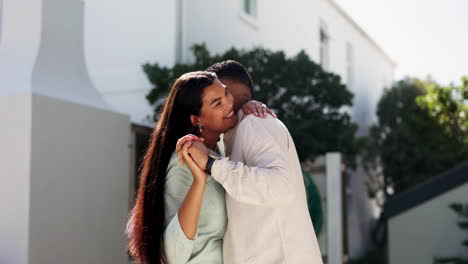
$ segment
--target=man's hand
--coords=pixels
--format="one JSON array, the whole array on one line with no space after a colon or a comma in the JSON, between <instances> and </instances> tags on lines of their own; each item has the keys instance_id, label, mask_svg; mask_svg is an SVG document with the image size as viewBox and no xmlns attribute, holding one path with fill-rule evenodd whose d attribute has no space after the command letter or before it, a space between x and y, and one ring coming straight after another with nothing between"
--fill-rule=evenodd
<instances>
[{"instance_id":1,"label":"man's hand","mask_svg":"<svg viewBox=\"0 0 468 264\"><path fill-rule=\"evenodd\" d=\"M264 104L260 102L254 100L250 100L243 105L242 109L243 111L246 115L253 114L258 117L266 118L266 114L269 114L275 118L277 118L277 117L271 109L267 108L268 107Z\"/></svg>"},{"instance_id":2,"label":"man's hand","mask_svg":"<svg viewBox=\"0 0 468 264\"><path fill-rule=\"evenodd\" d=\"M192 158L199 167L204 170L206 169L206 163L207 165L209 151L205 144L199 141L192 141L187 143L191 143L191 147L188 147L188 152Z\"/></svg>"},{"instance_id":3,"label":"man's hand","mask_svg":"<svg viewBox=\"0 0 468 264\"><path fill-rule=\"evenodd\" d=\"M184 165L184 161L183 156L181 153L181 151L184 145L187 143L187 148L191 146L192 142L192 141L196 141L203 142L204 140L204 139L192 134L189 134L181 138L177 141L176 150L175 150L178 155L180 163L183 165Z\"/></svg>"}]
</instances>

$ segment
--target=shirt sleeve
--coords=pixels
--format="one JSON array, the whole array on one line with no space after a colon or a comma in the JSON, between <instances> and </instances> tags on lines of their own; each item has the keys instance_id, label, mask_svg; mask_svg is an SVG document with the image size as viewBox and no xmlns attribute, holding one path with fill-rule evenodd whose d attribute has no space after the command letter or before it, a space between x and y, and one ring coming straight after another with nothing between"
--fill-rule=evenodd
<instances>
[{"instance_id":1,"label":"shirt sleeve","mask_svg":"<svg viewBox=\"0 0 468 264\"><path fill-rule=\"evenodd\" d=\"M250 165L248 166L241 162L234 162L226 158L222 158L215 161L212 167L212 177L221 184L229 195L240 202L256 205L274 207L278 207L285 206L291 203L295 197L294 189L296 177L289 167L288 160L288 154L286 150L281 148L276 137L281 135L272 136L279 131L268 131L263 125L257 122L272 122L272 120L265 120L245 119L238 127L234 141L234 148L238 148L242 155L244 161Z\"/></svg>"},{"instance_id":2,"label":"shirt sleeve","mask_svg":"<svg viewBox=\"0 0 468 264\"><path fill-rule=\"evenodd\" d=\"M171 264L179 264L187 263L193 251L195 240L198 235L198 228L193 240L189 239L184 233L179 221L178 214L179 209L192 183L192 177L189 171L182 167L169 170L166 176L167 178L165 194L166 214L166 223L168 223L165 229L164 236L164 245L167 261Z\"/></svg>"}]
</instances>

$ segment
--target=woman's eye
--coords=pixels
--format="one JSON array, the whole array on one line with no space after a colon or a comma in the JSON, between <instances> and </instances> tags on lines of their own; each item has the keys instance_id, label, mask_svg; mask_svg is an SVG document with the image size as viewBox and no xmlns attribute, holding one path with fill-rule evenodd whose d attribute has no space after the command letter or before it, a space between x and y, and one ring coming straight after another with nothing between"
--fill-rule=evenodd
<instances>
[{"instance_id":1,"label":"woman's eye","mask_svg":"<svg viewBox=\"0 0 468 264\"><path fill-rule=\"evenodd\" d=\"M219 107L221 104L219 101L216 105L216 107Z\"/></svg>"}]
</instances>

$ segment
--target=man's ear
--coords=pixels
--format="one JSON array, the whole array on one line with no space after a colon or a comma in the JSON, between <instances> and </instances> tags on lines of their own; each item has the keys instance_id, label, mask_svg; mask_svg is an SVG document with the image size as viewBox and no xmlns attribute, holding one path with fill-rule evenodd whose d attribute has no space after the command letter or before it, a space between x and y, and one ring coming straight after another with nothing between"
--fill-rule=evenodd
<instances>
[{"instance_id":1,"label":"man's ear","mask_svg":"<svg viewBox=\"0 0 468 264\"><path fill-rule=\"evenodd\" d=\"M192 126L196 127L197 126L199 125L199 119L198 117L194 115L190 115L190 118Z\"/></svg>"}]
</instances>

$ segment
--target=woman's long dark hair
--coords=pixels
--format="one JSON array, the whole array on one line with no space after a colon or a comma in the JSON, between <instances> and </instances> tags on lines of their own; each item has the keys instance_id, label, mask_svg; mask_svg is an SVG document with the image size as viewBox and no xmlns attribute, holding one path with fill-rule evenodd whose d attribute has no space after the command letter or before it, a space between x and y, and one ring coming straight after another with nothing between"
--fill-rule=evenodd
<instances>
[{"instance_id":1,"label":"woman's long dark hair","mask_svg":"<svg viewBox=\"0 0 468 264\"><path fill-rule=\"evenodd\" d=\"M166 263L164 249L165 211L164 194L167 168L178 139L188 133L197 134L197 129L191 124L190 115L199 116L202 105L203 89L213 84L217 76L213 73L201 71L184 74L176 80L163 107L155 128L152 133L149 144L140 167L140 182L134 207L130 213L126 231L128 238L128 251L135 260L143 264L155 264Z\"/></svg>"}]
</instances>

